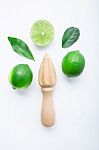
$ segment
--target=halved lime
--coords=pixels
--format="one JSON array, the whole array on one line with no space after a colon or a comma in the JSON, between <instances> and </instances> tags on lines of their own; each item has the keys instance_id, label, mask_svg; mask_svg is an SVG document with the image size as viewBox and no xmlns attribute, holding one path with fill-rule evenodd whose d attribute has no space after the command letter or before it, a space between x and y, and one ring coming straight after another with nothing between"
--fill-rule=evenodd
<instances>
[{"instance_id":1,"label":"halved lime","mask_svg":"<svg viewBox=\"0 0 99 150\"><path fill-rule=\"evenodd\" d=\"M39 20L37 21L33 24L33 25L31 29L30 35L32 40L36 45L41 46L45 46L52 42L52 41L54 37L55 33L54 29L52 25L49 21L45 20Z\"/></svg>"}]
</instances>

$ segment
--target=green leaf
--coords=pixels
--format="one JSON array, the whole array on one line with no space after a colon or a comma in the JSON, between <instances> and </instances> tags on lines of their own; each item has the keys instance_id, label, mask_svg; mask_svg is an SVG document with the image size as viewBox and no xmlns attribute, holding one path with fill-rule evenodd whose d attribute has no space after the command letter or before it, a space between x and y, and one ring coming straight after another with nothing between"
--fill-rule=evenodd
<instances>
[{"instance_id":1,"label":"green leaf","mask_svg":"<svg viewBox=\"0 0 99 150\"><path fill-rule=\"evenodd\" d=\"M34 60L34 58L29 48L26 44L26 43L19 39L11 37L8 37L8 39L14 51L20 55L26 57L26 58Z\"/></svg>"},{"instance_id":2,"label":"green leaf","mask_svg":"<svg viewBox=\"0 0 99 150\"><path fill-rule=\"evenodd\" d=\"M79 29L74 27L71 27L67 29L66 30L63 35L62 40L62 48L66 48L69 47L75 43L78 39L80 35L80 33Z\"/></svg>"}]
</instances>

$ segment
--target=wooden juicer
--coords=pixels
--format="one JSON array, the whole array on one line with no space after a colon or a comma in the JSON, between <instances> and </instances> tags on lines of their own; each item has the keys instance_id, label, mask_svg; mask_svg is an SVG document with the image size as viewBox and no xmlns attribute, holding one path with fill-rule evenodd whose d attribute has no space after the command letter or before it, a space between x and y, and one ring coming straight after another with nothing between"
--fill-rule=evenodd
<instances>
[{"instance_id":1,"label":"wooden juicer","mask_svg":"<svg viewBox=\"0 0 99 150\"><path fill-rule=\"evenodd\" d=\"M55 69L50 57L49 57L48 53L46 53L42 61L39 72L38 79L39 85L41 86L41 90L43 95L43 99L41 113L41 121L44 126L49 127L53 125L54 125L55 121L55 111L53 101L53 92L54 88L53 88L56 83L56 74Z\"/></svg>"}]
</instances>

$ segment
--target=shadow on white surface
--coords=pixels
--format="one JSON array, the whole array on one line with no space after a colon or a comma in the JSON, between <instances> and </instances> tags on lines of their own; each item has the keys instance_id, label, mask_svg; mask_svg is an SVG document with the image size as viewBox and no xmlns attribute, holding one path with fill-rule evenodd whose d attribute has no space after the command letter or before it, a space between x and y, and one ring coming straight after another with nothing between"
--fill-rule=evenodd
<instances>
[{"instance_id":1,"label":"shadow on white surface","mask_svg":"<svg viewBox=\"0 0 99 150\"><path fill-rule=\"evenodd\" d=\"M68 83L73 84L77 83L81 80L81 76L73 78L72 77L68 77L64 75L63 74L64 81L65 79Z\"/></svg>"},{"instance_id":2,"label":"shadow on white surface","mask_svg":"<svg viewBox=\"0 0 99 150\"><path fill-rule=\"evenodd\" d=\"M44 46L39 46L34 44L34 46L37 50L42 51L43 51L47 50L50 46L50 44L47 45L43 47Z\"/></svg>"},{"instance_id":3,"label":"shadow on white surface","mask_svg":"<svg viewBox=\"0 0 99 150\"><path fill-rule=\"evenodd\" d=\"M24 96L24 98L27 94L28 96L31 91L33 94L34 90L33 91L34 87L35 89L34 84L31 84L28 88L24 89L17 89L15 90L16 94L21 95L19 96Z\"/></svg>"}]
</instances>

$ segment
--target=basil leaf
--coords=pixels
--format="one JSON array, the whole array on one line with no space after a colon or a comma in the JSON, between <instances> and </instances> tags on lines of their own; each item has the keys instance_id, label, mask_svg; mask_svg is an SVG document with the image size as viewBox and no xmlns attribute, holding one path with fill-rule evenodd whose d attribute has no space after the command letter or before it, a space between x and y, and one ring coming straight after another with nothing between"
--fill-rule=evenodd
<instances>
[{"instance_id":1,"label":"basil leaf","mask_svg":"<svg viewBox=\"0 0 99 150\"><path fill-rule=\"evenodd\" d=\"M67 29L64 33L62 39L62 48L66 48L69 47L75 43L78 39L80 35L80 33L79 29L74 27L71 27Z\"/></svg>"},{"instance_id":2,"label":"basil leaf","mask_svg":"<svg viewBox=\"0 0 99 150\"><path fill-rule=\"evenodd\" d=\"M26 43L19 39L11 37L8 37L8 39L14 51L20 55L26 57L26 58L34 60L34 58L29 48L26 44Z\"/></svg>"}]
</instances>

